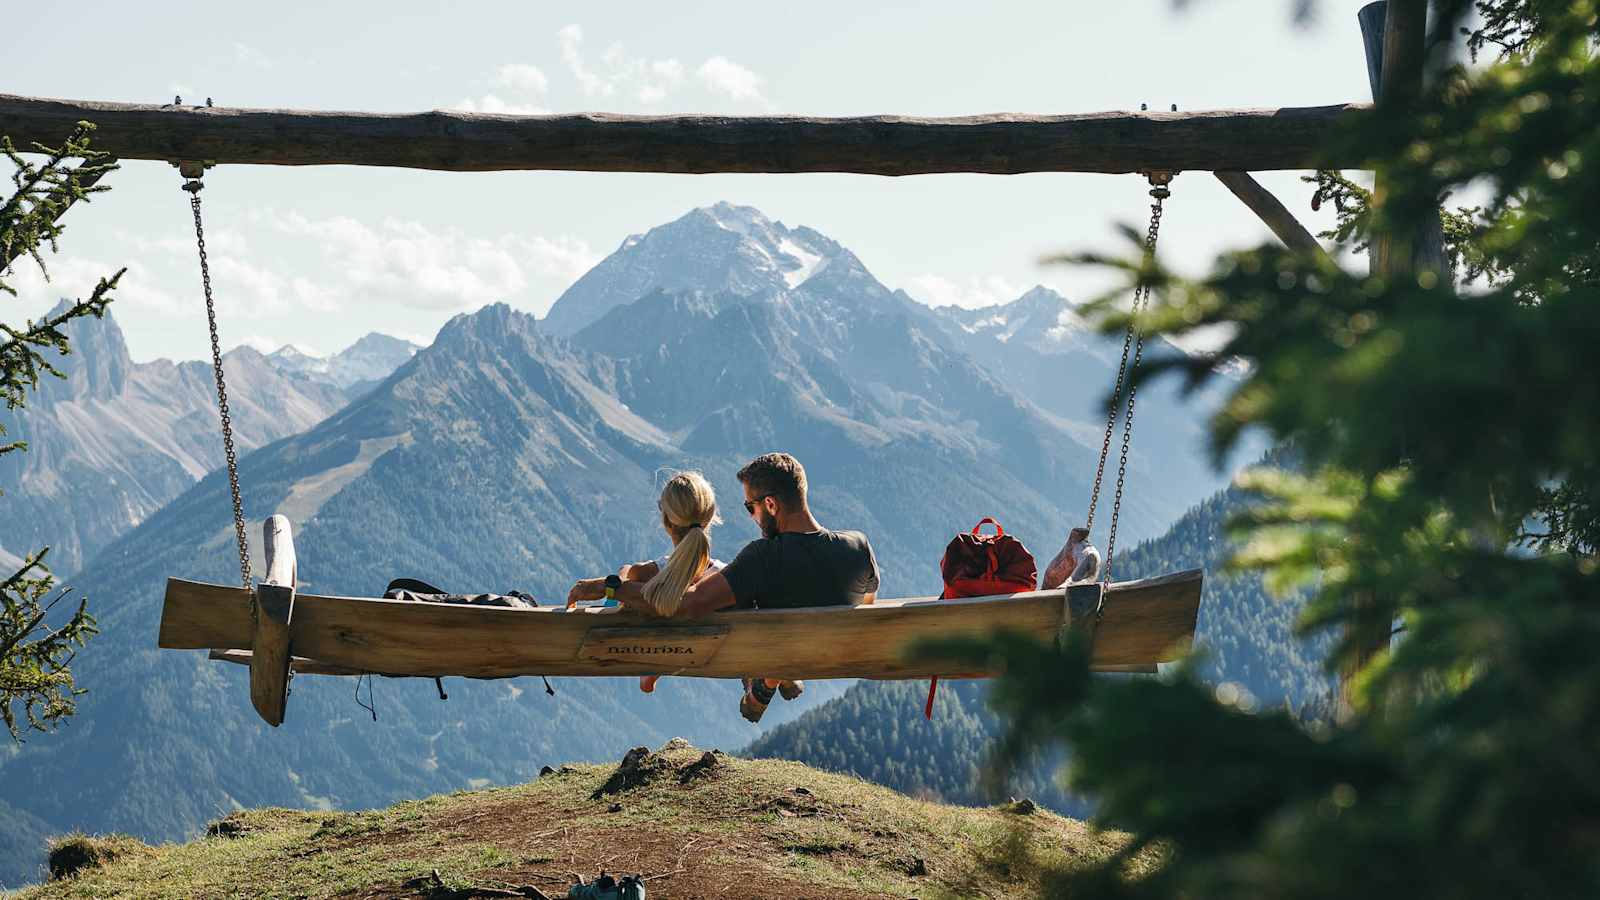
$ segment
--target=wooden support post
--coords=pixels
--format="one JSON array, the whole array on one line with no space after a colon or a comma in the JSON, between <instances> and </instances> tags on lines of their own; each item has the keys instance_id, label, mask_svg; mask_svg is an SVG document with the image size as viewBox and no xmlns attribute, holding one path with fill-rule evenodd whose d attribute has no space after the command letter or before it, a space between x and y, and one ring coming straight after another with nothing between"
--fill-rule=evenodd
<instances>
[{"instance_id":1,"label":"wooden support post","mask_svg":"<svg viewBox=\"0 0 1600 900\"><path fill-rule=\"evenodd\" d=\"M1213 175L1260 218L1286 246L1293 250L1314 254L1332 266L1332 260L1313 235L1299 222L1282 203L1246 172L1217 171Z\"/></svg>"},{"instance_id":2,"label":"wooden support post","mask_svg":"<svg viewBox=\"0 0 1600 900\"><path fill-rule=\"evenodd\" d=\"M1100 581L1080 584L1070 584L1065 589L1063 626L1059 638L1064 642L1073 634L1083 635L1092 654L1095 636L1102 616L1106 585Z\"/></svg>"},{"instance_id":3,"label":"wooden support post","mask_svg":"<svg viewBox=\"0 0 1600 900\"><path fill-rule=\"evenodd\" d=\"M1375 102L1381 94L1383 59L1383 48L1388 4L1386 0L1376 0L1363 6L1358 12L1358 21L1361 28L1370 88L1372 96Z\"/></svg>"},{"instance_id":4,"label":"wooden support post","mask_svg":"<svg viewBox=\"0 0 1600 900\"><path fill-rule=\"evenodd\" d=\"M1423 88L1426 52L1427 0L1395 0L1369 4L1358 13L1363 30L1369 78L1374 86L1378 114L1399 119L1413 115L1414 105ZM1450 277L1444 252L1442 229L1437 215L1419 223L1414 234L1383 233L1373 241L1370 253L1371 274L1389 279L1410 279L1427 270L1442 279ZM1349 630L1357 652L1341 675L1340 713L1347 716L1351 709L1351 682L1374 658L1390 649L1392 621L1373 612L1380 604L1371 595L1355 597L1355 616ZM1376 173L1373 202L1381 205L1389 189L1387 172L1380 168ZM1374 25L1382 18L1381 41Z\"/></svg>"},{"instance_id":5,"label":"wooden support post","mask_svg":"<svg viewBox=\"0 0 1600 900\"><path fill-rule=\"evenodd\" d=\"M1362 165L1362 158L1330 141L1342 118L1361 104L1300 108L1036 115L1005 113L957 117L862 116L846 117L582 114L511 116L444 110L410 114L192 107L46 99L0 94L0 131L21 147L32 141L57 142L82 119L96 123L95 145L123 159L201 160L222 164L393 166L448 171L556 170L685 173L734 172L846 172L895 176L932 173L1133 172L1155 169L1192 171L1348 168Z\"/></svg>"},{"instance_id":6,"label":"wooden support post","mask_svg":"<svg viewBox=\"0 0 1600 900\"><path fill-rule=\"evenodd\" d=\"M251 700L258 714L274 728L282 723L285 715L291 654L290 629L296 586L297 568L290 523L284 515L273 515L263 525L264 550L267 571L265 579L255 587L256 610L252 651L249 662Z\"/></svg>"},{"instance_id":7,"label":"wooden support post","mask_svg":"<svg viewBox=\"0 0 1600 900\"><path fill-rule=\"evenodd\" d=\"M1427 46L1427 0L1394 0L1381 4L1385 10L1381 56L1375 63L1371 58L1373 42L1367 42L1369 76L1380 86L1375 99L1380 116L1410 118L1415 101L1423 89ZM1371 250L1372 273L1390 278L1415 277L1417 273L1427 271L1443 278L1448 275L1448 263L1444 253L1442 229L1438 216L1420 223L1415 235L1385 234L1373 242ZM1381 170L1376 173L1373 202L1381 205L1388 192L1388 174ZM1381 5L1375 2L1362 10L1363 16L1376 17L1368 9Z\"/></svg>"}]
</instances>

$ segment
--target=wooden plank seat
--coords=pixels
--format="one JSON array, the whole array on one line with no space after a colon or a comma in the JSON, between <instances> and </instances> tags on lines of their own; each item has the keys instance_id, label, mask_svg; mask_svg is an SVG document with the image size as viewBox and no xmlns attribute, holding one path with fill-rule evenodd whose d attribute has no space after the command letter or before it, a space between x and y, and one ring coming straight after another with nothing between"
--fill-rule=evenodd
<instances>
[{"instance_id":1,"label":"wooden plank seat","mask_svg":"<svg viewBox=\"0 0 1600 900\"><path fill-rule=\"evenodd\" d=\"M294 593L286 641L273 640L274 674L282 664L304 674L480 677L677 675L730 679L755 674L788 679L842 678L907 679L950 674L947 664L906 659L906 647L921 638L983 637L1008 628L1051 641L1067 628L1085 628L1092 639L1092 665L1102 671L1151 671L1156 663L1178 659L1195 633L1203 573L1193 570L1145 579L1098 586L954 600L927 597L879 601L869 606L725 611L697 620L664 620L617 607L514 609ZM256 636L261 633L260 617L252 612L252 591L171 578L166 590L157 645L169 649L213 649L215 658L252 665L252 694L257 694ZM281 707L268 706L262 717L282 721ZM285 530L275 536L280 552L291 547ZM994 672L957 673L954 677L986 677ZM276 677L260 688L280 689Z\"/></svg>"},{"instance_id":2,"label":"wooden plank seat","mask_svg":"<svg viewBox=\"0 0 1600 900\"><path fill-rule=\"evenodd\" d=\"M597 676L668 674L732 678L756 673L778 678L918 678L941 673L938 664L903 659L904 645L919 638L988 635L999 629L1017 629L1041 639L1053 639L1070 621L1061 589L987 598L882 600L870 606L720 612L700 621L665 621L618 608L585 608L569 612L553 606L529 610L296 594L289 641L298 669L428 676L510 677L528 675ZM1197 570L1109 585L1094 640L1093 665L1115 671L1177 659L1193 636L1202 585L1201 573ZM254 643L249 593L241 588L172 579L168 583L158 641L160 648L250 650ZM642 652L611 657L580 652L620 628ZM675 650L710 641L721 645L703 657ZM724 633L706 634L707 627L728 629Z\"/></svg>"}]
</instances>

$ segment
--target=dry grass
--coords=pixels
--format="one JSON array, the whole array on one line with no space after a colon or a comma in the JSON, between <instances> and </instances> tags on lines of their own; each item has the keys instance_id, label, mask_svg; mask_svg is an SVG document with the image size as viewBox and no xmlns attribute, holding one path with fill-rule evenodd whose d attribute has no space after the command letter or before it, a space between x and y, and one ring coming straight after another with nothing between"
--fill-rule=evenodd
<instances>
[{"instance_id":1,"label":"dry grass","mask_svg":"<svg viewBox=\"0 0 1600 900\"><path fill-rule=\"evenodd\" d=\"M1046 873L1105 858L1121 839L1044 811L1027 815L926 803L847 776L822 773L792 762L722 758L707 770L700 750L665 748L644 784L594 798L616 767L584 766L514 787L437 796L371 812L328 814L275 809L244 811L212 825L212 835L190 843L129 851L69 878L22 891L18 898L97 897L316 897L387 898L427 896L421 882L435 869L450 888L536 886L552 897L562 896L576 874L643 872L652 898L780 897L1017 897L1037 895Z\"/></svg>"}]
</instances>

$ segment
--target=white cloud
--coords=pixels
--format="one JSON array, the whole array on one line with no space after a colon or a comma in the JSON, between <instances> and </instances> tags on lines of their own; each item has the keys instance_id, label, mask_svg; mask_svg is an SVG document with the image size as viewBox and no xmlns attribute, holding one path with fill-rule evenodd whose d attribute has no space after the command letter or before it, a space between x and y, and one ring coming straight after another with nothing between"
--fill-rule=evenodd
<instances>
[{"instance_id":1,"label":"white cloud","mask_svg":"<svg viewBox=\"0 0 1600 900\"><path fill-rule=\"evenodd\" d=\"M750 100L766 104L767 100L761 92L762 78L750 69L721 56L715 56L706 60L697 71L696 76L708 90L725 95L736 101Z\"/></svg>"},{"instance_id":2,"label":"white cloud","mask_svg":"<svg viewBox=\"0 0 1600 900\"><path fill-rule=\"evenodd\" d=\"M954 305L966 308L979 308L1009 302L1016 299L1025 292L1026 288L1000 275L969 276L962 282L929 273L917 276L911 279L907 288L908 293L916 299L932 306Z\"/></svg>"},{"instance_id":3,"label":"white cloud","mask_svg":"<svg viewBox=\"0 0 1600 900\"><path fill-rule=\"evenodd\" d=\"M499 85L532 95L543 95L548 89L548 78L542 70L530 64L520 63L508 63L500 66L496 73L496 81Z\"/></svg>"},{"instance_id":4,"label":"white cloud","mask_svg":"<svg viewBox=\"0 0 1600 900\"><path fill-rule=\"evenodd\" d=\"M685 79L684 67L677 59L666 59L651 62L648 66L649 78L638 87L637 96L641 103L652 103L661 100L672 90L676 89Z\"/></svg>"},{"instance_id":5,"label":"white cloud","mask_svg":"<svg viewBox=\"0 0 1600 900\"><path fill-rule=\"evenodd\" d=\"M315 240L341 282L335 286L296 285L299 303L326 308L360 298L421 309L454 312L525 294L534 280L566 287L600 258L583 241L568 237L505 235L492 239L472 237L453 231L436 232L418 223L389 219L374 227L345 216L314 221L292 213L274 217L274 225L283 233Z\"/></svg>"},{"instance_id":6,"label":"white cloud","mask_svg":"<svg viewBox=\"0 0 1600 900\"><path fill-rule=\"evenodd\" d=\"M673 58L652 59L629 56L621 43L612 43L601 55L599 69L591 68L584 58L582 27L575 24L562 28L557 34L563 62L578 83L585 96L609 98L625 92L642 104L657 103L686 83L686 70L681 62Z\"/></svg>"},{"instance_id":7,"label":"white cloud","mask_svg":"<svg viewBox=\"0 0 1600 900\"><path fill-rule=\"evenodd\" d=\"M210 261L215 300L220 315L250 319L276 315L285 312L292 302L286 280L274 270L256 266L240 256L231 254L214 256Z\"/></svg>"},{"instance_id":8,"label":"white cloud","mask_svg":"<svg viewBox=\"0 0 1600 900\"><path fill-rule=\"evenodd\" d=\"M496 69L492 79L493 83L508 92L509 100L497 93L487 93L476 99L464 98L451 107L461 111L511 115L538 115L547 114L551 111L544 105L544 97L548 89L548 78L543 71L536 66L526 63L505 63Z\"/></svg>"},{"instance_id":9,"label":"white cloud","mask_svg":"<svg viewBox=\"0 0 1600 900\"><path fill-rule=\"evenodd\" d=\"M493 93L484 95L476 100L465 98L457 102L452 108L461 111L508 115L541 115L550 112L547 108L535 105L508 102Z\"/></svg>"},{"instance_id":10,"label":"white cloud","mask_svg":"<svg viewBox=\"0 0 1600 900\"><path fill-rule=\"evenodd\" d=\"M113 275L121 267L91 257L69 256L45 256L51 279L47 282L37 266L28 260L19 260L7 277L8 284L16 290L25 316L36 317L47 312L62 298L84 299L90 295L101 278ZM170 315L179 313L183 306L175 296L160 287L148 267L139 261L129 261L125 273L112 294L114 300L111 307L114 312L134 307L151 312Z\"/></svg>"},{"instance_id":11,"label":"white cloud","mask_svg":"<svg viewBox=\"0 0 1600 900\"><path fill-rule=\"evenodd\" d=\"M558 31L558 40L563 61L578 82L585 95L592 96L609 96L615 89L597 74L587 69L582 59L581 46L583 38L581 25L571 24Z\"/></svg>"}]
</instances>

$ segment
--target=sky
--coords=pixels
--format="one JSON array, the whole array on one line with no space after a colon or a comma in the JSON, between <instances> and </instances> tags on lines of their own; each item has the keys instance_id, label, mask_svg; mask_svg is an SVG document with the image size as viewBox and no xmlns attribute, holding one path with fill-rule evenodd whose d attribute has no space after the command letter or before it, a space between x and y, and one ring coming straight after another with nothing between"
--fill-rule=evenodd
<instances>
[{"instance_id":1,"label":"sky","mask_svg":"<svg viewBox=\"0 0 1600 900\"><path fill-rule=\"evenodd\" d=\"M805 5L695 2L336 3L283 0L273 4L76 2L73 26L47 15L8 16L6 94L147 103L214 101L219 106L403 112L448 108L512 113L577 112L853 115L1095 112L1107 110L1306 106L1370 100L1354 0L1321 0L1309 22L1295 22L1291 0L1127 0L1116 2L810 2ZM223 345L332 353L375 330L426 343L449 317L500 301L542 316L571 282L628 237L720 200L751 205L787 225L809 225L852 249L881 281L929 304L985 305L1012 300L1037 283L1085 301L1115 283L1104 270L1040 265L1047 253L1126 249L1118 225L1143 229L1148 187L1140 176L1084 174L869 176L825 174L711 175L531 172L443 173L383 168L231 166L208 171L202 200ZM129 161L107 181L113 190L72 211L47 283L24 261L7 277L22 299L0 298L0 320L11 324L44 311L62 296L86 296L98 276L128 266L113 310L136 360L204 358L209 352L191 216L178 174L165 163ZM1177 177L1162 226L1161 256L1181 271L1202 273L1218 253L1271 239L1264 226L1206 172ZM1257 176L1315 232L1332 220L1308 209L1310 190L1293 172Z\"/></svg>"}]
</instances>

